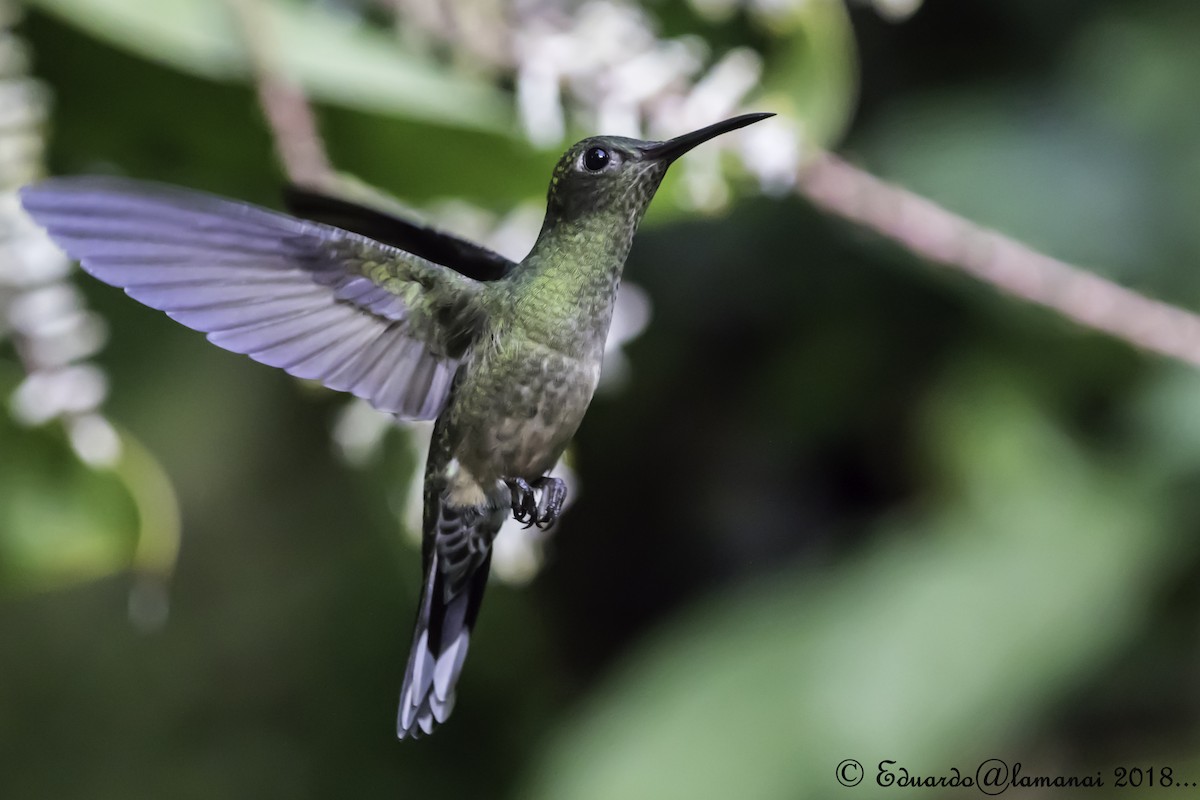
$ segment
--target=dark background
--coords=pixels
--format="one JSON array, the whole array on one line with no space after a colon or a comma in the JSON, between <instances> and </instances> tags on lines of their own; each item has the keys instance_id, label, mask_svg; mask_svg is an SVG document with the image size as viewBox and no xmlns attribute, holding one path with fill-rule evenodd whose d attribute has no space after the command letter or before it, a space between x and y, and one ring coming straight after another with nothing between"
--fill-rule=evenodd
<instances>
[{"instance_id":1,"label":"dark background","mask_svg":"<svg viewBox=\"0 0 1200 800\"><path fill-rule=\"evenodd\" d=\"M970 773L986 757L1022 762L1029 773L1103 776L1113 797L1113 767L1172 767L1175 780L1198 781L1200 377L923 262L793 198L758 198L744 180L739 200L716 217L660 213L641 232L625 272L654 303L650 328L627 346L630 382L594 402L572 452L581 491L548 545L546 569L522 590L492 582L452 720L430 740L396 743L392 725L419 579L418 554L402 535L396 506L417 459L396 431L371 466L351 467L335 456L330 429L345 400L228 353L102 285L79 280L112 332L101 362L113 384L107 412L157 459L178 492L184 531L164 626L142 633L125 614L131 574L65 557L36 570L0 553L0 798L255 797L869 797L877 761L893 758L914 774ZM852 125L836 149L869 169L1052 254L1184 307L1200 306L1200 104L1200 6L1181 0L1139 2L931 1L903 25L851 6L859 85ZM122 171L275 205L280 176L250 87L201 79L134 55L35 9L18 28L55 100L48 165L53 172ZM334 163L416 204L455 196L495 210L539 195L556 156L479 131L322 104L318 109ZM20 486L72 507L73 466L54 429L20 430L0 415L0 497ZM680 3L652 7L672 26L774 49L748 22L701 23ZM119 504L103 531L119 554L130 548L130 513ZM864 786L845 790L834 782L835 764L853 756L868 766ZM0 515L0 542L37 535L25 517Z\"/></svg>"}]
</instances>

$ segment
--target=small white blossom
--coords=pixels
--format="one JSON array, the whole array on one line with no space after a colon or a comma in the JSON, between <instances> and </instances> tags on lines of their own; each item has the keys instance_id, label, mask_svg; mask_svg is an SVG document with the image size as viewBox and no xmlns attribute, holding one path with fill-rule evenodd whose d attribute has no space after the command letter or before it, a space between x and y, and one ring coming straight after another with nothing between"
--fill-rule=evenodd
<instances>
[{"instance_id":1,"label":"small white blossom","mask_svg":"<svg viewBox=\"0 0 1200 800\"><path fill-rule=\"evenodd\" d=\"M772 118L750 127L739 137L735 145L746 169L757 178L763 191L769 194L780 195L790 191L794 186L804 154L803 148L804 138L800 123L784 118Z\"/></svg>"},{"instance_id":2,"label":"small white blossom","mask_svg":"<svg viewBox=\"0 0 1200 800\"><path fill-rule=\"evenodd\" d=\"M873 4L880 16L893 22L903 22L916 13L922 5L922 0L873 0Z\"/></svg>"},{"instance_id":3,"label":"small white blossom","mask_svg":"<svg viewBox=\"0 0 1200 800\"><path fill-rule=\"evenodd\" d=\"M342 406L335 420L332 437L339 454L345 462L357 467L366 467L376 459L379 454L384 437L394 421L390 416L377 411L364 401L354 398Z\"/></svg>"},{"instance_id":4,"label":"small white blossom","mask_svg":"<svg viewBox=\"0 0 1200 800\"><path fill-rule=\"evenodd\" d=\"M30 373L18 386L10 400L10 409L14 418L20 423L31 426L40 425L63 416L91 412L101 404L107 395L107 380L105 374L96 366L84 363L52 370L39 369Z\"/></svg>"},{"instance_id":5,"label":"small white blossom","mask_svg":"<svg viewBox=\"0 0 1200 800\"><path fill-rule=\"evenodd\" d=\"M73 448L83 462L93 467L102 468L113 468L121 457L122 447L120 436L108 419L97 413L91 412L67 419L67 430Z\"/></svg>"},{"instance_id":6,"label":"small white blossom","mask_svg":"<svg viewBox=\"0 0 1200 800\"><path fill-rule=\"evenodd\" d=\"M648 293L638 285L630 282L623 282L617 294L612 320L606 341L601 375L597 392L613 392L621 390L628 383L631 373L629 361L622 350L624 345L640 336L648 325L652 314L652 305Z\"/></svg>"}]
</instances>

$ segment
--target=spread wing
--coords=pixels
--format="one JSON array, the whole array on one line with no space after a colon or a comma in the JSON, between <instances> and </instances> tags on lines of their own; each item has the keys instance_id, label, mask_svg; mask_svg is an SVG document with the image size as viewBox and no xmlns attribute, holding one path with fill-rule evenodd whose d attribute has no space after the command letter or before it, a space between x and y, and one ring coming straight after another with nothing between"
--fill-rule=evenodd
<instances>
[{"instance_id":1,"label":"spread wing","mask_svg":"<svg viewBox=\"0 0 1200 800\"><path fill-rule=\"evenodd\" d=\"M456 368L482 318L475 300L480 283L417 256L340 229L196 192L133 181L99 178L55 178L24 188L20 196L27 211L89 273L192 328L204 332L218 346L362 398L380 410L410 419L432 419L445 403Z\"/></svg>"},{"instance_id":2,"label":"spread wing","mask_svg":"<svg viewBox=\"0 0 1200 800\"><path fill-rule=\"evenodd\" d=\"M517 264L505 257L475 243L437 229L341 198L293 185L284 189L284 203L289 212L299 217L335 226L399 248L441 265L447 266L465 276L481 281L490 281L505 277Z\"/></svg>"}]
</instances>

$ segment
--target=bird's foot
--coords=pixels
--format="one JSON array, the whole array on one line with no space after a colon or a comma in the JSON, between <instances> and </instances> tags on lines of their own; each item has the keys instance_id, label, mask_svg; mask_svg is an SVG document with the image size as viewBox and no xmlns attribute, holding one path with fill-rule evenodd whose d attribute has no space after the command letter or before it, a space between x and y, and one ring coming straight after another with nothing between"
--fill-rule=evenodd
<instances>
[{"instance_id":1,"label":"bird's foot","mask_svg":"<svg viewBox=\"0 0 1200 800\"><path fill-rule=\"evenodd\" d=\"M534 488L522 478L506 478L505 482L510 490L512 511L515 521L525 523L527 528L536 522L538 517L538 508Z\"/></svg>"},{"instance_id":2,"label":"bird's foot","mask_svg":"<svg viewBox=\"0 0 1200 800\"><path fill-rule=\"evenodd\" d=\"M560 479L543 476L531 484L520 478L504 479L511 492L513 517L519 522L524 522L526 528L536 525L540 529L548 529L557 521L566 498L566 483ZM536 491L541 491L540 503L537 497Z\"/></svg>"},{"instance_id":3,"label":"bird's foot","mask_svg":"<svg viewBox=\"0 0 1200 800\"><path fill-rule=\"evenodd\" d=\"M553 526L559 517L567 496L567 490L566 483L561 479L544 476L533 483L542 493L541 500L537 507L537 524L540 529L546 530Z\"/></svg>"}]
</instances>

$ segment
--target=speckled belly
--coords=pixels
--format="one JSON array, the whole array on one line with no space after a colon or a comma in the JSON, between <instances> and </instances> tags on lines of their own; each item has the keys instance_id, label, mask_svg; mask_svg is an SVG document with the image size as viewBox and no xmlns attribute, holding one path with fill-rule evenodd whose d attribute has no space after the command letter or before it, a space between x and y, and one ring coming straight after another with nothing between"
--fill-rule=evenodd
<instances>
[{"instance_id":1,"label":"speckled belly","mask_svg":"<svg viewBox=\"0 0 1200 800\"><path fill-rule=\"evenodd\" d=\"M478 379L472 381L473 407L487 409L465 427L461 451L464 464L480 481L506 477L521 477L531 481L551 469L578 428L589 405L599 378L600 364L598 360L576 359L542 346L526 345L515 359L511 354L498 354L480 364Z\"/></svg>"}]
</instances>

